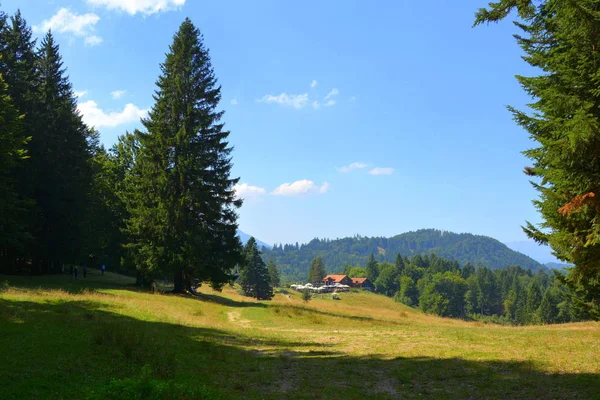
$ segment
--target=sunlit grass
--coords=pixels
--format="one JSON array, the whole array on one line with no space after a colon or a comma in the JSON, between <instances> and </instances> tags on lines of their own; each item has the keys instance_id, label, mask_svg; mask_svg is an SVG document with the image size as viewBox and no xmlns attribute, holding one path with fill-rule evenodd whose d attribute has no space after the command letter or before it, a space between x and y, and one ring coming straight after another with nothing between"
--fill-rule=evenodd
<instances>
[{"instance_id":1,"label":"sunlit grass","mask_svg":"<svg viewBox=\"0 0 600 400\"><path fill-rule=\"evenodd\" d=\"M0 277L0 363L0 398L121 398L116 393L129 393L124 387L142 388L156 398L164 398L169 391L176 398L364 398L594 398L600 385L600 326L593 322L550 326L506 327L434 317L397 303L386 297L363 292L342 294L339 302L326 295L304 303L297 292L277 293L272 302L259 302L239 295L235 288L227 287L220 293L203 286L198 297L138 292L129 278L92 271L87 279L74 280L66 276L40 277Z\"/></svg>"}]
</instances>

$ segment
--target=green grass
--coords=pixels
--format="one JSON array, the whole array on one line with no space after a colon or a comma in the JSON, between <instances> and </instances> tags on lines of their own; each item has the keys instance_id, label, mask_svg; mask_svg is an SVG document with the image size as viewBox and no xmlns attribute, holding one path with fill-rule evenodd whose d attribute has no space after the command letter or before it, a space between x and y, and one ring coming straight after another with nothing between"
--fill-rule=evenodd
<instances>
[{"instance_id":1,"label":"green grass","mask_svg":"<svg viewBox=\"0 0 600 400\"><path fill-rule=\"evenodd\" d=\"M489 398L600 399L600 325L596 323L527 327L506 327L432 317L396 303L385 297L366 293L343 293L339 302L323 295L304 304L299 293L277 294L272 302L256 302L238 295L234 288L226 288L221 294L204 287L199 298L144 293L136 290L131 279L108 273L103 276L94 269L86 279L73 280L66 276L32 277L0 277L0 399L272 399L289 398L302 399Z\"/></svg>"}]
</instances>

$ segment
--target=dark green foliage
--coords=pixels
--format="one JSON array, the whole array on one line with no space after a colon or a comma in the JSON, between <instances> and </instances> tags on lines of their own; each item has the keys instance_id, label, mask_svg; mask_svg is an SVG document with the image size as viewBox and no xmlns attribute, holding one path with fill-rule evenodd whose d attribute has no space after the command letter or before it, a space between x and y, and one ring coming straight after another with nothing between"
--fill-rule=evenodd
<instances>
[{"instance_id":1,"label":"dark green foliage","mask_svg":"<svg viewBox=\"0 0 600 400\"><path fill-rule=\"evenodd\" d=\"M375 282L374 281L376 292L384 294L388 296L393 296L399 289L399 284L400 272L395 264L384 263L386 264L381 270Z\"/></svg>"},{"instance_id":2,"label":"dark green foliage","mask_svg":"<svg viewBox=\"0 0 600 400\"><path fill-rule=\"evenodd\" d=\"M321 284L323 280L323 278L327 275L325 266L321 257L317 256L311 263L311 265L308 277L308 282L314 285Z\"/></svg>"},{"instance_id":3,"label":"dark green foliage","mask_svg":"<svg viewBox=\"0 0 600 400\"><path fill-rule=\"evenodd\" d=\"M273 296L273 288L271 282L270 272L264 262L258 249L255 238L251 237L247 242L244 248L243 253L244 259L240 276L240 284L245 295L261 300L270 300Z\"/></svg>"},{"instance_id":4,"label":"dark green foliage","mask_svg":"<svg viewBox=\"0 0 600 400\"><path fill-rule=\"evenodd\" d=\"M277 287L281 286L281 283L278 269L274 262L272 260L267 263L267 267L269 274L272 286Z\"/></svg>"},{"instance_id":5,"label":"dark green foliage","mask_svg":"<svg viewBox=\"0 0 600 400\"><path fill-rule=\"evenodd\" d=\"M516 76L522 88L534 101L526 111L509 107L516 122L526 130L538 146L523 152L534 163L524 171L536 179L531 183L539 192L539 198L533 202L543 217L543 223L538 227L528 222L524 230L529 236L541 244L548 244L559 259L575 266L561 279L576 295L575 304L596 319L600 319L600 225L597 220L600 210L600 194L598 186L600 133L598 129L600 118L600 98L597 93L600 82L600 53L598 49L598 33L600 29L600 3L596 0L561 1L557 0L503 0L489 4L489 9L480 9L476 16L475 25L503 20L511 11L516 10L520 18L516 24L524 33L515 37L525 54L524 59L540 73L532 77Z\"/></svg>"},{"instance_id":6,"label":"dark green foliage","mask_svg":"<svg viewBox=\"0 0 600 400\"><path fill-rule=\"evenodd\" d=\"M159 271L173 276L175 293L190 290L192 281L208 281L216 290L233 279L232 270L240 260L241 245L237 236L236 210L242 202L235 199L234 186L238 180L230 178L231 163L230 154L232 149L227 142L228 133L220 121L224 113L217 110L221 95L201 33L187 18L174 37L157 82L156 101L147 118L142 121L147 131L138 133L140 146L136 161L136 172L132 181L135 188L129 207L128 233L132 239L129 247L137 263L145 271L155 273Z\"/></svg>"},{"instance_id":7,"label":"dark green foliage","mask_svg":"<svg viewBox=\"0 0 600 400\"><path fill-rule=\"evenodd\" d=\"M374 257L374 254L372 253L365 267L366 274L368 279L374 282L378 279L379 272L378 264Z\"/></svg>"},{"instance_id":8,"label":"dark green foliage","mask_svg":"<svg viewBox=\"0 0 600 400\"><path fill-rule=\"evenodd\" d=\"M400 285L398 293L395 296L396 301L398 301L404 304L411 306L418 304L419 293L415 284L414 280L408 276L402 276L399 280L399 285Z\"/></svg>"},{"instance_id":9,"label":"dark green foliage","mask_svg":"<svg viewBox=\"0 0 600 400\"><path fill-rule=\"evenodd\" d=\"M465 294L467 290L468 286L464 279L458 275L450 272L444 273L437 273L433 275L431 281L426 284L419 300L419 306L424 312L433 313L442 316L459 318L465 316L464 304Z\"/></svg>"},{"instance_id":10,"label":"dark green foliage","mask_svg":"<svg viewBox=\"0 0 600 400\"><path fill-rule=\"evenodd\" d=\"M406 256L435 254L440 257L462 264L484 265L493 269L516 265L535 270L544 268L541 264L522 254L514 251L498 241L488 237L469 234L459 234L430 229L406 233L389 238L377 237L372 238L359 236L334 240L322 239L315 239L299 247L292 245L275 245L272 249L264 251L265 260L273 260L278 266L283 277L289 280L301 281L307 275L311 262L317 255L321 255L325 264L329 266L331 272L342 272L346 265L366 265L373 253L377 262L396 262L399 254L403 261ZM383 248L384 252L378 250Z\"/></svg>"},{"instance_id":11,"label":"dark green foliage","mask_svg":"<svg viewBox=\"0 0 600 400\"><path fill-rule=\"evenodd\" d=\"M50 32L45 36L36 51L31 31L18 11L9 21L3 13L0 17L0 72L8 85L7 91L18 113L22 115L21 129L30 139L26 145L27 159L19 163L11 172L14 179L14 190L20 203L20 216L25 215L13 235L13 244L3 250L2 270L15 273L22 272L35 273L60 272L63 264L81 263L87 255L84 242L85 224L84 217L87 210L92 180L90 161L94 151L89 142L90 132L77 112L75 99L59 53L59 49ZM23 246L23 237L30 237L27 246ZM14 215L14 208L9 213Z\"/></svg>"},{"instance_id":12,"label":"dark green foliage","mask_svg":"<svg viewBox=\"0 0 600 400\"><path fill-rule=\"evenodd\" d=\"M19 197L14 178L15 169L24 158L26 154L24 148L26 140L23 136L21 128L21 117L14 106L7 92L7 86L0 72L0 209L2 213L0 220L0 263L3 263L2 257L8 248L17 248L23 251L23 246L28 238L26 222L23 209L24 203Z\"/></svg>"},{"instance_id":13,"label":"dark green foliage","mask_svg":"<svg viewBox=\"0 0 600 400\"><path fill-rule=\"evenodd\" d=\"M87 140L90 134L86 125L84 125L76 108L76 102L59 54L58 46L49 32L42 40L37 58L37 66L40 80L39 89L41 104L38 122L44 127L44 131L33 135L31 143L31 159L34 164L36 179L34 197L42 218L37 223L39 227L36 237L43 244L40 248L40 263L47 265L48 271L57 270L59 261L81 262L85 255L82 241L84 230L82 223L87 210L87 202L91 186L92 178L89 162L92 155Z\"/></svg>"},{"instance_id":14,"label":"dark green foliage","mask_svg":"<svg viewBox=\"0 0 600 400\"><path fill-rule=\"evenodd\" d=\"M312 295L310 291L306 290L303 290L301 296L302 300L306 303L312 299Z\"/></svg>"}]
</instances>

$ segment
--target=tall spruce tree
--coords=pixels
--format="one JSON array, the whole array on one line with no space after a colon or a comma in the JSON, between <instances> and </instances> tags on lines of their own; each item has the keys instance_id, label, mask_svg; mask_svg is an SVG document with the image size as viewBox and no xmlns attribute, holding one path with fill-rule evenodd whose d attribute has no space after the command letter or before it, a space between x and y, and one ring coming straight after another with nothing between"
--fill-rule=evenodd
<instances>
[{"instance_id":1,"label":"tall spruce tree","mask_svg":"<svg viewBox=\"0 0 600 400\"><path fill-rule=\"evenodd\" d=\"M267 268L269 272L270 277L272 286L274 287L278 287L281 285L280 276L278 269L274 261L270 260L267 264Z\"/></svg>"},{"instance_id":2,"label":"tall spruce tree","mask_svg":"<svg viewBox=\"0 0 600 400\"><path fill-rule=\"evenodd\" d=\"M378 279L379 273L378 264L374 257L374 253L371 253L369 260L366 265L365 268L367 276L367 278L373 282L374 282Z\"/></svg>"},{"instance_id":3,"label":"tall spruce tree","mask_svg":"<svg viewBox=\"0 0 600 400\"><path fill-rule=\"evenodd\" d=\"M18 10L15 15L9 18L4 13L0 11L0 71L7 85L6 93L10 98L13 105L22 117L20 122L21 130L24 136L33 137L40 131L36 112L39 104L38 93L38 86L39 82L37 70L35 66L35 42L32 38L31 30ZM14 189L18 198L22 201L24 218L21 222L27 225L27 236L33 236L36 232L34 221L37 213L33 212L33 191L35 187L35 174L33 170L33 153L31 148L31 140L25 147L29 158L19 163L10 172L15 184ZM36 264L37 243L29 241L27 246L12 246L4 249L4 257L3 267L10 268L12 272L18 272L20 268L30 269L26 261L32 260L35 268Z\"/></svg>"},{"instance_id":4,"label":"tall spruce tree","mask_svg":"<svg viewBox=\"0 0 600 400\"><path fill-rule=\"evenodd\" d=\"M514 36L525 53L524 60L541 72L537 77L516 77L526 93L533 97L532 113L509 107L516 121L538 143L537 147L523 152L534 164L524 172L538 179L531 184L541 193L539 199L534 202L545 221L538 227L528 222L524 231L539 243L549 244L558 258L575 265L564 279L565 283L576 292L580 305L586 308L594 318L600 319L600 159L597 154L600 143L600 99L598 95L600 82L600 47L597 42L600 29L600 2L593 0L566 1L562 0L499 0L480 10L476 13L475 25L500 21L516 9L519 19L516 24L525 34Z\"/></svg>"},{"instance_id":5,"label":"tall spruce tree","mask_svg":"<svg viewBox=\"0 0 600 400\"><path fill-rule=\"evenodd\" d=\"M26 140L22 135L21 126L22 117L18 113L7 93L7 86L0 72L0 208L2 212L0 218L0 271L9 272L8 270L14 260L11 259L11 250L22 248L28 238L28 231L24 216L24 207L23 200L19 198L15 185L14 174L15 168L23 159L26 155L24 148Z\"/></svg>"},{"instance_id":6,"label":"tall spruce tree","mask_svg":"<svg viewBox=\"0 0 600 400\"><path fill-rule=\"evenodd\" d=\"M84 237L84 219L87 209L87 201L92 182L91 159L92 154L87 141L91 134L77 110L76 101L59 53L59 47L49 31L41 42L36 61L39 79L39 100L38 121L44 128L33 135L30 148L35 177L34 198L40 211L37 233L40 249L39 260L40 272L58 272L62 263L66 262L71 263L82 262L85 255L82 238Z\"/></svg>"},{"instance_id":7,"label":"tall spruce tree","mask_svg":"<svg viewBox=\"0 0 600 400\"><path fill-rule=\"evenodd\" d=\"M201 32L186 18L175 35L158 78L154 104L147 119L142 121L146 131L139 134L140 149L137 160L139 177L128 226L129 232L133 235L136 257L146 270L172 274L174 282L174 292L188 291L193 279L209 281L217 290L232 279L232 270L240 260L241 245L236 235L237 223L236 210L242 203L236 199L233 187L239 180L230 177L232 149L227 141L228 133L220 121L224 113L217 110L221 95Z\"/></svg>"},{"instance_id":8,"label":"tall spruce tree","mask_svg":"<svg viewBox=\"0 0 600 400\"><path fill-rule=\"evenodd\" d=\"M321 284L323 280L323 278L327 275L325 266L321 257L322 256L317 256L312 260L309 272L308 281L314 285Z\"/></svg>"},{"instance_id":9,"label":"tall spruce tree","mask_svg":"<svg viewBox=\"0 0 600 400\"><path fill-rule=\"evenodd\" d=\"M251 237L245 245L243 253L244 257L243 266L240 278L240 283L245 294L260 300L270 300L273 296L273 288L269 270L265 264L258 249L255 238Z\"/></svg>"}]
</instances>

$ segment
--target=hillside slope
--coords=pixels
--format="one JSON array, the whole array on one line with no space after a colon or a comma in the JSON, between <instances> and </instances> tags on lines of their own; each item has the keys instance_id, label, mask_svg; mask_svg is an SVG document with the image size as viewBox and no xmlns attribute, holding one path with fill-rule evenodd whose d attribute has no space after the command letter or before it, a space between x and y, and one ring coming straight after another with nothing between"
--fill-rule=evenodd
<instances>
[{"instance_id":1,"label":"hillside slope","mask_svg":"<svg viewBox=\"0 0 600 400\"><path fill-rule=\"evenodd\" d=\"M486 266L490 268L502 268L513 265L518 265L524 268L535 270L543 268L542 264L525 255L512 250L502 243L493 238L465 233L460 234L431 229L427 229L405 233L390 238L376 237L363 237L359 236L333 240L323 240L315 239L308 243L297 247L293 245L278 245L263 254L266 260L274 260L284 275L295 280L306 280L310 263L315 256L320 255L323 259L329 272L341 272L346 264L364 266L372 252L379 261L394 262L396 255L409 256L434 253L438 256L464 264L468 263Z\"/></svg>"},{"instance_id":2,"label":"hillside slope","mask_svg":"<svg viewBox=\"0 0 600 400\"><path fill-rule=\"evenodd\" d=\"M304 304L296 293L278 293L273 302L258 302L238 295L234 288L226 288L221 294L203 286L198 298L170 295L154 295L133 290L128 279L108 273L103 276L93 269L86 280L72 280L65 276L42 277L0 277L0 361L0 399L40 398L115 399L261 399L306 398L315 399L478 398L499 399L504 398L591 399L597 394L600 372L597 356L600 352L600 328L596 322L519 328L491 326L429 316L380 296L368 293L344 293L338 302L325 295Z\"/></svg>"}]
</instances>

